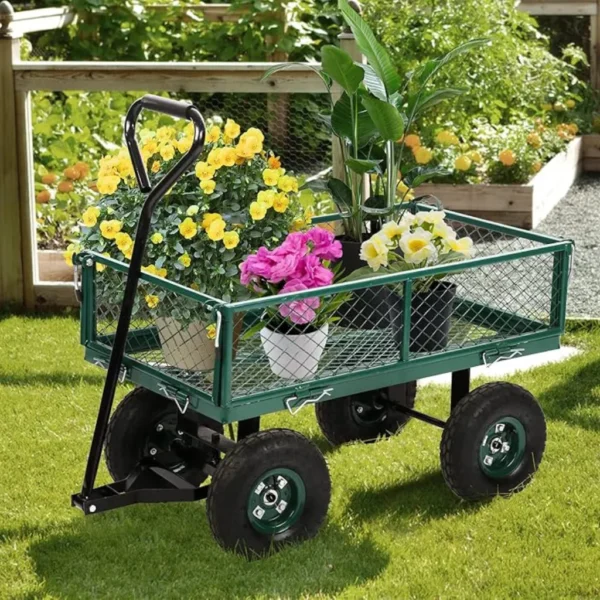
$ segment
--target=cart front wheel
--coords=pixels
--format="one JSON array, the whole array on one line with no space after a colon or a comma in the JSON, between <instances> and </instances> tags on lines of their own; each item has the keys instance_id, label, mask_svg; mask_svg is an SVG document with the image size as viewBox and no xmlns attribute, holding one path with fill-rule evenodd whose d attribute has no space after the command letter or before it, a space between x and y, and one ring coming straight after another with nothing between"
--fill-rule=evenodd
<instances>
[{"instance_id":1,"label":"cart front wheel","mask_svg":"<svg viewBox=\"0 0 600 600\"><path fill-rule=\"evenodd\" d=\"M408 421L410 417L396 407L400 405L410 408L414 407L418 383L414 381L403 384L319 403L315 407L316 416L320 429L329 442L335 446L354 441L373 442L379 437L393 435L401 430Z\"/></svg>"},{"instance_id":2,"label":"cart front wheel","mask_svg":"<svg viewBox=\"0 0 600 600\"><path fill-rule=\"evenodd\" d=\"M542 409L533 395L518 385L502 382L482 385L463 398L452 412L443 433L441 443L441 465L444 478L451 490L460 497L467 500L485 499L497 495L506 495L520 491L528 484L541 462L545 447L546 435L546 426Z\"/></svg>"},{"instance_id":3,"label":"cart front wheel","mask_svg":"<svg viewBox=\"0 0 600 600\"><path fill-rule=\"evenodd\" d=\"M213 536L222 547L252 557L264 555L271 549L277 550L281 545L313 537L321 527L328 509L331 485L327 466L321 453L315 445L297 432L285 429L272 429L253 434L241 440L236 446L218 465L208 492L207 513Z\"/></svg>"},{"instance_id":4,"label":"cart front wheel","mask_svg":"<svg viewBox=\"0 0 600 600\"><path fill-rule=\"evenodd\" d=\"M182 439L177 432L177 421L178 409L174 402L144 388L136 388L124 397L110 419L105 444L105 455L107 467L114 481L125 479L134 469L143 458L160 454L166 458L166 463L171 470L195 485L199 485L207 478L201 469L207 461L218 460L218 453L199 444L195 446L190 442ZM198 421L222 433L222 425L198 415Z\"/></svg>"}]
</instances>

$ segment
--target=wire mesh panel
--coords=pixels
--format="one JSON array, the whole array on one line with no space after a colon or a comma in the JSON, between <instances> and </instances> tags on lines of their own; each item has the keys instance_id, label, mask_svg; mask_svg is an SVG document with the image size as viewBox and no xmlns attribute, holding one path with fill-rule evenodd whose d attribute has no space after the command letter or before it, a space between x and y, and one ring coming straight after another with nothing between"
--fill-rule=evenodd
<instances>
[{"instance_id":1,"label":"wire mesh panel","mask_svg":"<svg viewBox=\"0 0 600 600\"><path fill-rule=\"evenodd\" d=\"M378 367L392 366L475 348L515 348L524 336L559 330L566 297L568 243L548 247L534 235L525 237L469 224L458 221L449 221L459 236L469 235L474 241L473 258L457 264L412 271L257 300L227 304L180 287L156 276L145 275L139 282L125 356L152 369L160 377L186 384L211 397L215 383L220 383L215 403L239 402L281 388L342 376L350 378ZM94 310L96 342L111 348L125 285L126 271L112 268L119 263L97 256L94 303L84 303L84 310ZM225 350L219 364L215 344L218 339ZM328 314L328 319L318 320L321 314Z\"/></svg>"}]
</instances>

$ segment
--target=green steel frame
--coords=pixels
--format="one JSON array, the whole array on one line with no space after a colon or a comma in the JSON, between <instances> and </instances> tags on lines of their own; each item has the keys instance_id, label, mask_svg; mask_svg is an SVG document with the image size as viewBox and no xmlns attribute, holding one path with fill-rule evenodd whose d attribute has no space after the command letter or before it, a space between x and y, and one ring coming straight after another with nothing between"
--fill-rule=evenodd
<instances>
[{"instance_id":1,"label":"green steel frame","mask_svg":"<svg viewBox=\"0 0 600 600\"><path fill-rule=\"evenodd\" d=\"M540 244L536 247L405 272L272 297L229 303L143 272L141 279L198 302L220 315L221 324L212 395L126 354L123 361L124 379L168 397L222 423L235 422L294 407L320 396L327 389L327 400L448 372L462 371L485 363L486 358L508 356L518 346L522 356L558 348L565 323L567 291L573 243L555 238L447 211L450 219L503 234L524 238ZM404 342L398 363L301 382L283 382L280 388L232 399L232 381L234 322L236 314L263 309L296 299L353 291L388 284L402 284L404 301ZM409 320L413 281L418 278L463 272L489 265L505 263L543 254L553 254L552 298L549 323L544 323L472 302L461 304L462 315L474 324L484 326L500 322L510 335L500 341L482 343L423 356L409 357ZM122 273L127 273L127 265L93 252L83 251L75 260L82 268L82 299L81 342L86 348L85 359L106 368L111 350L111 336L98 336L96 330L96 271L95 264L99 263ZM128 341L129 350L149 350L157 338L152 328L131 331ZM339 214L316 217L315 222L323 222L339 219ZM431 210L429 205L417 205L420 210Z\"/></svg>"}]
</instances>

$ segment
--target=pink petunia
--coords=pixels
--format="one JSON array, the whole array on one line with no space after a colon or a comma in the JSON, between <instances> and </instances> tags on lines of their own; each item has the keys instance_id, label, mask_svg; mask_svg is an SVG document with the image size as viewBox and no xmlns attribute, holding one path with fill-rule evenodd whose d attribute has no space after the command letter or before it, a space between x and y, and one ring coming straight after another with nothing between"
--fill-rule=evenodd
<instances>
[{"instance_id":1,"label":"pink petunia","mask_svg":"<svg viewBox=\"0 0 600 600\"><path fill-rule=\"evenodd\" d=\"M322 228L316 227L307 232L305 235L308 242L312 243L312 249L311 254L320 257L324 260L336 260L342 257L342 245L335 237L333 233Z\"/></svg>"},{"instance_id":2,"label":"pink petunia","mask_svg":"<svg viewBox=\"0 0 600 600\"><path fill-rule=\"evenodd\" d=\"M283 318L289 318L294 324L303 325L310 323L316 318L316 314L315 310L319 307L320 303L319 298L315 297L296 300L283 304L279 308L279 312ZM298 280L291 280L281 289L280 294L309 289L305 284Z\"/></svg>"},{"instance_id":3,"label":"pink petunia","mask_svg":"<svg viewBox=\"0 0 600 600\"><path fill-rule=\"evenodd\" d=\"M309 288L320 287L330 285L333 281L334 275L331 270L323 266L319 257L312 255L308 255L299 262L294 277L300 281Z\"/></svg>"}]
</instances>

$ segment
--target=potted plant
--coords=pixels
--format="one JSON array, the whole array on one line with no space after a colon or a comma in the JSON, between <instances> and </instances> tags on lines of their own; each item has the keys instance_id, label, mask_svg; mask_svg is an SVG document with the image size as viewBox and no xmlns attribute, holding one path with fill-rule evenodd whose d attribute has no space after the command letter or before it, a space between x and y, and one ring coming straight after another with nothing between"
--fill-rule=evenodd
<instances>
[{"instance_id":1,"label":"potted plant","mask_svg":"<svg viewBox=\"0 0 600 600\"><path fill-rule=\"evenodd\" d=\"M473 242L469 236L458 238L453 228L446 223L444 210L429 210L415 213L405 212L399 220L386 222L380 231L361 244L360 258L369 265L352 273L351 279L363 278L374 273L383 274L396 273L431 266L456 262L472 256ZM447 346L453 304L456 293L456 284L444 280L442 276L415 279L411 302L410 351L415 352L430 352L440 350ZM400 292L385 299L390 307L397 346L401 346L403 338L403 305Z\"/></svg>"},{"instance_id":2,"label":"potted plant","mask_svg":"<svg viewBox=\"0 0 600 600\"><path fill-rule=\"evenodd\" d=\"M152 275L166 278L210 296L228 301L248 297L248 292L239 282L239 265L245 257L264 245L268 248L275 246L292 230L304 228L311 219L298 202L298 181L283 169L278 158L264 149L262 132L254 127L243 132L234 120L214 120L207 125L206 145L195 169L184 176L156 208L143 271ZM97 188L102 195L99 201L86 209L82 216L80 241L66 252L67 261L78 249L90 249L124 262L131 258L137 222L144 198L135 185L133 169L126 149L101 160ZM134 309L134 319L144 319L156 325L165 362L186 370L211 370L215 359L215 317L197 303L142 280ZM167 126L140 132L141 151L152 180L158 180L170 169L178 154L186 153L191 144L192 128L188 125L184 129ZM98 287L103 297L99 304L118 305L122 291L116 280ZM239 334L242 325L241 320L235 328Z\"/></svg>"},{"instance_id":3,"label":"potted plant","mask_svg":"<svg viewBox=\"0 0 600 600\"><path fill-rule=\"evenodd\" d=\"M330 322L336 319L335 313L345 298L340 296L325 303L321 297L312 297L284 302L278 306L268 308L256 328L260 330L261 341L273 373L283 379L298 380L309 378L316 373L320 359L327 343ZM262 247L241 264L241 283L260 296L283 294L331 285L334 279L334 271L331 267L331 262L342 258L342 244L335 239L332 232L316 227L306 232L291 233L280 246L272 250Z\"/></svg>"}]
</instances>

